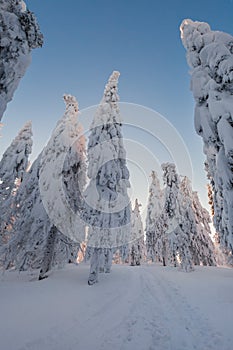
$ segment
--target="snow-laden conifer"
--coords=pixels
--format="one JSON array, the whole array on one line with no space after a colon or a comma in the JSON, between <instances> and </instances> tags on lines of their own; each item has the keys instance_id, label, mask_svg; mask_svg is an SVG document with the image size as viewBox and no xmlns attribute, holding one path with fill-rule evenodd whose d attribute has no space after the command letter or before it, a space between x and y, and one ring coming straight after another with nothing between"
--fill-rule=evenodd
<instances>
[{"instance_id":1,"label":"snow-laden conifer","mask_svg":"<svg viewBox=\"0 0 233 350\"><path fill-rule=\"evenodd\" d=\"M13 229L14 237L8 244L5 249L1 252L3 263L6 269L13 265L20 270L36 269L40 268L40 279L44 278L47 272L55 266L62 266L66 263L75 261L76 259L79 246L78 242L73 242L70 238L66 236L66 232L61 233L45 209L41 194L41 187L40 178L46 168L46 164L51 165L53 160L63 153L65 161L62 168L61 173L54 173L57 169L50 169L51 173L47 172L43 179L43 184L47 190L48 196L51 196L51 190L54 177L60 177L63 189L57 188L57 192L63 191L71 211L80 210L81 195L85 182L85 140L82 136L82 131L77 122L78 105L75 98L69 95L65 95L66 110L65 114L56 127L47 145L42 152L34 162L30 170L25 176L17 194L17 202L19 207L19 211ZM73 228L78 232L83 229L83 226ZM54 203L52 210L56 211L56 203ZM66 217L62 217L64 222L69 219Z\"/></svg>"},{"instance_id":2,"label":"snow-laden conifer","mask_svg":"<svg viewBox=\"0 0 233 350\"><path fill-rule=\"evenodd\" d=\"M158 176L155 171L152 171L151 177L152 181L149 190L149 195L147 208L146 227L146 238L147 258L152 261L160 261L161 257L161 234L162 234L160 226L158 222L162 211L163 201L163 192L161 189L159 180Z\"/></svg>"},{"instance_id":3,"label":"snow-laden conifer","mask_svg":"<svg viewBox=\"0 0 233 350\"><path fill-rule=\"evenodd\" d=\"M169 261L176 267L178 263L177 261L178 247L179 246L178 239L178 228L179 206L178 197L180 180L178 174L177 174L175 165L172 163L162 163L163 177L163 181L165 186L164 193L164 205L162 213L163 218L162 222L166 230L163 234L162 240L163 242L163 248L167 251L163 253L165 260Z\"/></svg>"},{"instance_id":4,"label":"snow-laden conifer","mask_svg":"<svg viewBox=\"0 0 233 350\"><path fill-rule=\"evenodd\" d=\"M29 165L29 156L31 152L32 148L32 131L31 122L28 122L20 131L16 137L9 146L3 154L2 158L0 162L0 211L1 215L0 226L0 245L3 243L7 243L10 230L17 214L17 210L16 193L19 186L23 179Z\"/></svg>"},{"instance_id":5,"label":"snow-laden conifer","mask_svg":"<svg viewBox=\"0 0 233 350\"><path fill-rule=\"evenodd\" d=\"M145 249L144 236L143 226L140 212L140 208L141 204L139 204L137 199L136 198L134 208L131 215L131 233L130 252L130 262L131 266L140 265L142 260L144 256Z\"/></svg>"},{"instance_id":6,"label":"snow-laden conifer","mask_svg":"<svg viewBox=\"0 0 233 350\"><path fill-rule=\"evenodd\" d=\"M181 25L181 36L183 44L187 51L187 61L191 68L191 89L196 102L195 111L195 124L196 132L203 138L204 146L204 152L206 155L206 167L207 173L213 192L214 225L219 235L220 243L223 248L229 250L231 255L233 251L233 173L232 169L233 165L233 43L233 38L231 35L217 31L212 31L207 23L201 22L194 22L189 19L185 19Z\"/></svg>"},{"instance_id":7,"label":"snow-laden conifer","mask_svg":"<svg viewBox=\"0 0 233 350\"><path fill-rule=\"evenodd\" d=\"M89 227L89 237L88 244L93 250L92 254L89 279L89 285L98 281L98 270L101 263L99 259L103 260L102 249L105 249L105 271L109 273L111 265L113 252L114 248L122 246L131 238L128 235L130 231L130 217L131 209L127 192L129 185L129 173L126 164L126 156L121 129L122 122L118 105L119 97L117 91L119 72L114 71L106 84L102 101L98 107L91 127L87 153L88 159L88 176L90 181L84 195L85 199L85 207L83 211L83 218Z\"/></svg>"},{"instance_id":8,"label":"snow-laden conifer","mask_svg":"<svg viewBox=\"0 0 233 350\"><path fill-rule=\"evenodd\" d=\"M196 245L196 253L200 264L204 265L215 266L216 262L215 252L216 250L213 242L211 238L211 230L210 226L211 220L209 212L201 205L197 192L193 190L192 197L192 206L195 217L196 227L196 232L194 237L194 241Z\"/></svg>"},{"instance_id":9,"label":"snow-laden conifer","mask_svg":"<svg viewBox=\"0 0 233 350\"><path fill-rule=\"evenodd\" d=\"M181 268L187 272L193 270L193 263L199 264L198 248L196 245L196 241L195 237L196 233L196 225L195 218L192 206L192 195L191 182L185 175L180 183L178 197L179 206L177 231L178 233L178 248L179 260Z\"/></svg>"},{"instance_id":10,"label":"snow-laden conifer","mask_svg":"<svg viewBox=\"0 0 233 350\"><path fill-rule=\"evenodd\" d=\"M43 46L43 37L39 29L36 18L33 13L26 9L25 1L19 0L0 0L0 67L0 121L9 101L11 100L20 80L24 75L28 66L29 66L31 59L31 53L32 49Z\"/></svg>"}]
</instances>

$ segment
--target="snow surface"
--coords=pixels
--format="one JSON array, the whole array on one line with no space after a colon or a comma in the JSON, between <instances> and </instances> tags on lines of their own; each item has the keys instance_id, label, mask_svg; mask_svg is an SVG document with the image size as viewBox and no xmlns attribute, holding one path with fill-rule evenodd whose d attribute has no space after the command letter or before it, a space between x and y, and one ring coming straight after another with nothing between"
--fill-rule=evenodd
<instances>
[{"instance_id":1,"label":"snow surface","mask_svg":"<svg viewBox=\"0 0 233 350\"><path fill-rule=\"evenodd\" d=\"M193 273L184 273L176 269L152 264L134 267L118 265L113 266L111 275L107 274L101 274L101 282L91 287L87 285L89 266L85 264L67 266L65 270L59 270L50 275L48 279L40 281L35 281L36 276L25 273L8 272L1 276L0 291L0 329L1 349L8 350L69 350L73 349L98 350L120 349L125 350L190 350L194 349L203 350L232 350L233 277L233 270L228 268L206 267L197 267Z\"/></svg>"}]
</instances>

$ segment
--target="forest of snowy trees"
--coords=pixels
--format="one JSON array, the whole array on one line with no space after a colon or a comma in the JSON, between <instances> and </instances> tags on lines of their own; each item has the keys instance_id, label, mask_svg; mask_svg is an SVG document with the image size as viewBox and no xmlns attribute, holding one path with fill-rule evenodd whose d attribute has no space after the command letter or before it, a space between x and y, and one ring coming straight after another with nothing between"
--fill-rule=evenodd
<instances>
[{"instance_id":1,"label":"forest of snowy trees","mask_svg":"<svg viewBox=\"0 0 233 350\"><path fill-rule=\"evenodd\" d=\"M187 60L191 68L191 87L195 100L195 129L203 139L206 158L205 166L209 183L208 191L216 233L214 241L211 231L211 215L201 204L198 194L192 187L192 183L185 174L178 174L175 163L166 162L161 165L162 179L152 170L148 195L147 212L144 230L138 198L132 205L128 193L130 179L122 130L122 120L119 106L118 83L120 72L113 71L105 87L102 100L96 110L87 141L78 118L79 111L77 99L71 95L64 95L65 114L58 122L47 144L31 165L30 156L32 149L32 126L29 121L21 130L3 154L0 164L0 268L4 270L13 269L21 271L38 270L38 280L44 279L53 268L60 268L69 263L76 263L79 252L85 261L90 261L89 286L97 282L100 272L110 273L112 263L127 263L132 266L138 266L143 263L157 263L164 266L169 265L187 272L193 271L196 265L215 266L219 260L216 253L219 246L228 257L228 263L232 265L233 240L233 37L224 33L211 31L209 24L184 20L181 26L181 37L187 52ZM1 52L0 99L0 119L30 61L31 49L42 46L43 40L35 16L27 9L23 1L13 0L8 2L0 0L0 22L5 31L0 31Z\"/></svg>"},{"instance_id":2,"label":"forest of snowy trees","mask_svg":"<svg viewBox=\"0 0 233 350\"><path fill-rule=\"evenodd\" d=\"M91 127L86 156L86 143L82 127L77 119L78 105L75 96L63 95L66 108L64 116L58 122L47 144L34 162L29 167L29 157L32 147L32 136L31 123L27 123L2 156L1 164L1 194L0 209L2 214L1 233L0 264L3 269L16 269L20 271L39 270L38 279L45 278L50 270L56 267L62 268L66 263L76 263L78 254L82 245L81 236L85 242L85 261L90 260L90 273L88 281L90 285L98 281L99 272L110 272L112 263L127 262L133 267L150 261L181 268L185 271L192 271L195 265L216 265L214 244L211 239L210 216L200 203L197 193L192 190L190 181L186 176L182 177L177 173L175 164L169 163L162 164L163 178L163 187L160 186L160 181L156 172L152 171L149 191L145 235L140 210L140 205L137 199L132 210L127 190L130 185L121 127L122 123L118 101L118 86L119 72L113 72L105 86L104 95L94 117ZM64 215L59 210L59 195L69 209ZM70 230L69 224L73 226L72 215L78 217L74 231ZM62 158L62 167L55 166Z\"/></svg>"}]
</instances>

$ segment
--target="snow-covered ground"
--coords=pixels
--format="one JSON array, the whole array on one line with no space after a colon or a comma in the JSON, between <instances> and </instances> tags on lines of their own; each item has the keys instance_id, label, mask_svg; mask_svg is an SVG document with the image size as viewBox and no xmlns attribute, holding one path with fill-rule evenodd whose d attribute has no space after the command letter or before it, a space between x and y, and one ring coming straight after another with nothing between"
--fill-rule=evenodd
<instances>
[{"instance_id":1,"label":"snow-covered ground","mask_svg":"<svg viewBox=\"0 0 233 350\"><path fill-rule=\"evenodd\" d=\"M214 349L233 350L232 326L233 304L233 269L210 267L197 267L193 273L183 273L173 268L154 265L147 265L136 267L114 265L111 274L101 274L99 283L92 286L87 285L89 266L82 264L78 266L70 265L64 270L53 272L48 279L37 281L32 275L21 273L9 272L0 277L0 349L5 350L82 350L107 350L112 349L123 350L190 350L194 349L201 350Z\"/></svg>"}]
</instances>

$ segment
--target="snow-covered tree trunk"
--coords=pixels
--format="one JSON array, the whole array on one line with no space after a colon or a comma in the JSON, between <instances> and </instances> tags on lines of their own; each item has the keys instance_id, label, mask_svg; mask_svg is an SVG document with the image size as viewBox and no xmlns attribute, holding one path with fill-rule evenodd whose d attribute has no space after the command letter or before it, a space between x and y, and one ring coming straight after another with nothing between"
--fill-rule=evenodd
<instances>
[{"instance_id":1,"label":"snow-covered tree trunk","mask_svg":"<svg viewBox=\"0 0 233 350\"><path fill-rule=\"evenodd\" d=\"M91 285L97 282L98 282L98 277L101 261L101 256L103 258L102 248L94 248L92 252L90 264L90 271L88 280L88 284ZM103 268L103 266L100 267Z\"/></svg>"},{"instance_id":2,"label":"snow-covered tree trunk","mask_svg":"<svg viewBox=\"0 0 233 350\"><path fill-rule=\"evenodd\" d=\"M35 17L33 13L26 9L25 1L19 0L0 0L0 29L1 27L0 36L0 119L1 121L4 111L6 110L7 104L11 100L20 80L24 75L28 66L29 66L31 59L31 50L38 47L41 47L43 43L43 37L40 31Z\"/></svg>"},{"instance_id":3,"label":"snow-covered tree trunk","mask_svg":"<svg viewBox=\"0 0 233 350\"><path fill-rule=\"evenodd\" d=\"M112 264L113 256L113 249L109 248L102 248L100 252L99 265L99 272L101 272L110 273Z\"/></svg>"},{"instance_id":4,"label":"snow-covered tree trunk","mask_svg":"<svg viewBox=\"0 0 233 350\"><path fill-rule=\"evenodd\" d=\"M4 153L0 162L0 211L1 215L0 226L0 245L7 242L9 239L9 233L11 229L17 214L17 209L16 194L18 187L22 181L29 165L29 156L31 152L32 148L32 135L31 122L28 122L20 131L16 138L12 142L11 144Z\"/></svg>"},{"instance_id":5,"label":"snow-covered tree trunk","mask_svg":"<svg viewBox=\"0 0 233 350\"><path fill-rule=\"evenodd\" d=\"M40 270L39 276L39 280L43 279L47 277L46 273L51 270L52 266L52 259L54 255L55 251L55 247L57 231L57 228L53 225L50 230L47 237L46 244L44 248L43 257Z\"/></svg>"},{"instance_id":6,"label":"snow-covered tree trunk","mask_svg":"<svg viewBox=\"0 0 233 350\"><path fill-rule=\"evenodd\" d=\"M89 278L89 285L98 281L98 274L101 249L111 249L122 246L129 241L130 225L130 217L131 209L127 192L127 187L129 187L129 173L126 164L126 157L121 130L121 121L119 108L117 103L119 99L117 91L119 72L113 72L105 88L103 98L96 112L91 128L88 146L88 176L90 181L84 195L85 202L82 217L89 227L88 246L92 247L93 255ZM111 261L108 260L108 270L110 267Z\"/></svg>"},{"instance_id":7,"label":"snow-covered tree trunk","mask_svg":"<svg viewBox=\"0 0 233 350\"><path fill-rule=\"evenodd\" d=\"M158 221L162 211L163 201L163 193L161 189L159 180L158 175L153 170L151 175L152 181L149 190L149 196L147 208L146 227L146 238L147 258L152 261L159 261L161 258L161 249L160 240L161 232Z\"/></svg>"},{"instance_id":8,"label":"snow-covered tree trunk","mask_svg":"<svg viewBox=\"0 0 233 350\"><path fill-rule=\"evenodd\" d=\"M189 19L185 19L181 25L181 36L183 44L187 51L187 61L191 68L191 88L196 102L195 113L195 124L196 132L203 138L204 146L204 152L206 155L206 167L207 173L213 192L214 224L220 238L220 243L223 249L228 249L231 256L233 252L233 141L233 38L231 35L217 31L212 31L207 23L201 22L194 22Z\"/></svg>"}]
</instances>

